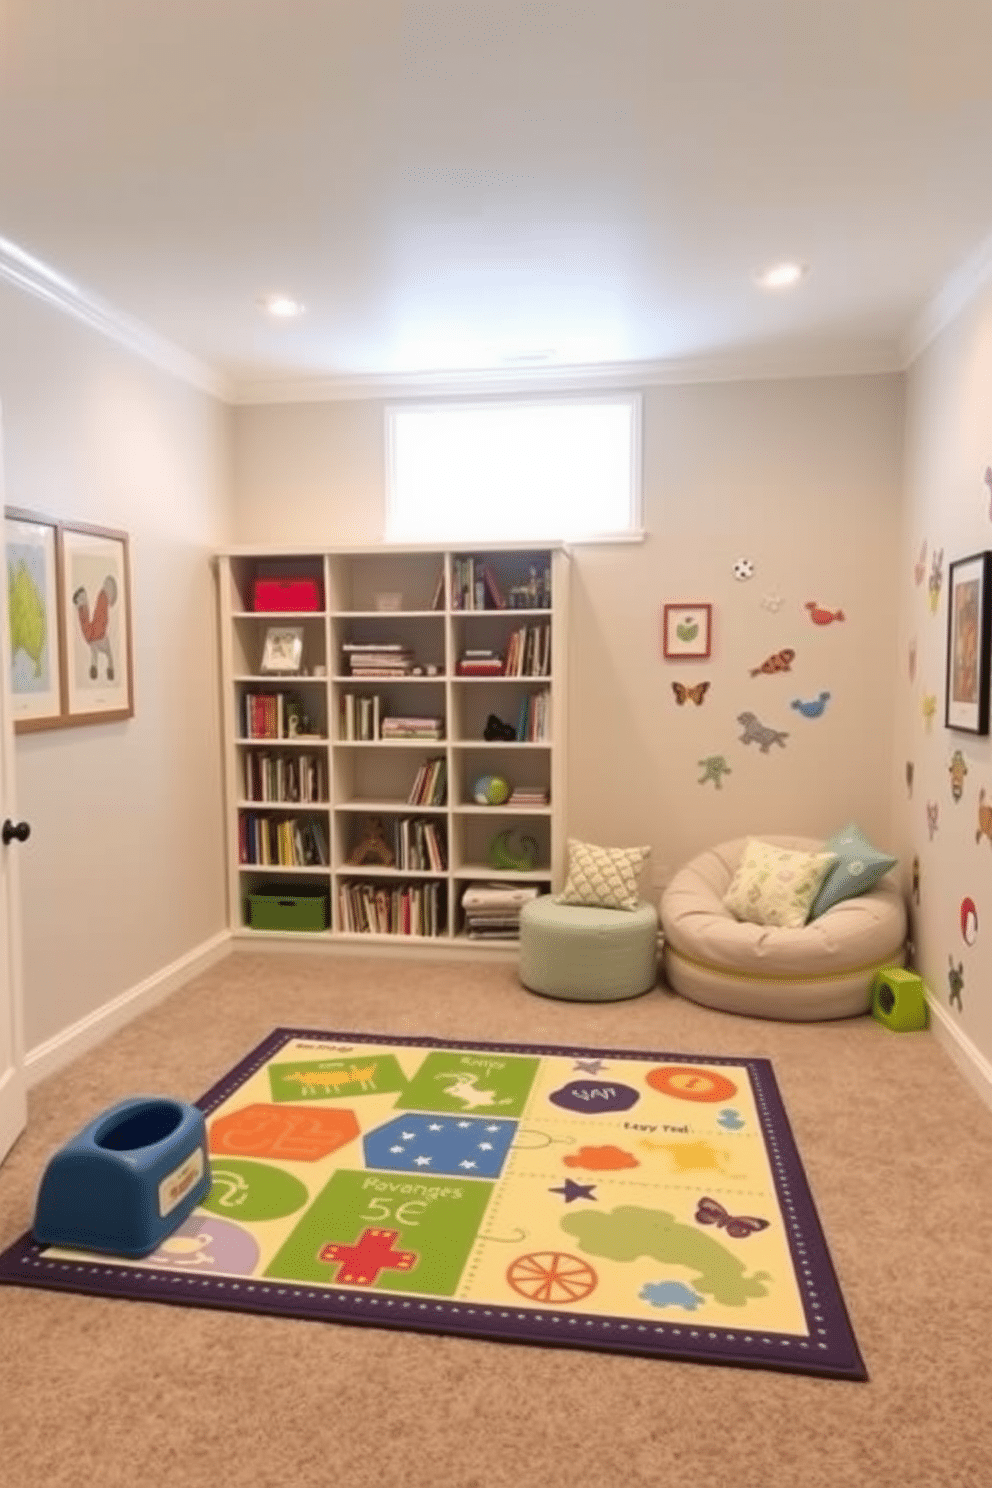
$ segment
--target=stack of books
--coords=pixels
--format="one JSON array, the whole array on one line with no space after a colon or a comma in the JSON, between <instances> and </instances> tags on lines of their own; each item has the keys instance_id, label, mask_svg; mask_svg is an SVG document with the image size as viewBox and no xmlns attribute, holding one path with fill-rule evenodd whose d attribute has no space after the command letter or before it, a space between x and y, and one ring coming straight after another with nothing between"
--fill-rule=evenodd
<instances>
[{"instance_id":1,"label":"stack of books","mask_svg":"<svg viewBox=\"0 0 992 1488\"><path fill-rule=\"evenodd\" d=\"M461 904L464 913L466 934L469 938L493 940L515 940L519 938L519 917L522 906L539 895L537 885L523 885L500 882L469 882L462 895Z\"/></svg>"},{"instance_id":2,"label":"stack of books","mask_svg":"<svg viewBox=\"0 0 992 1488\"><path fill-rule=\"evenodd\" d=\"M515 786L507 802L507 806L528 807L544 807L548 805L550 797L548 788L541 786Z\"/></svg>"},{"instance_id":3,"label":"stack of books","mask_svg":"<svg viewBox=\"0 0 992 1488\"><path fill-rule=\"evenodd\" d=\"M443 727L443 719L438 717L392 716L381 719L380 738L384 740L406 739L439 740L444 737Z\"/></svg>"},{"instance_id":4,"label":"stack of books","mask_svg":"<svg viewBox=\"0 0 992 1488\"><path fill-rule=\"evenodd\" d=\"M463 676L475 676L482 677L503 675L504 666L503 657L496 651L489 648L469 648L462 651L457 664L457 674Z\"/></svg>"},{"instance_id":5,"label":"stack of books","mask_svg":"<svg viewBox=\"0 0 992 1488\"><path fill-rule=\"evenodd\" d=\"M413 670L414 658L412 649L399 643L366 643L344 642L342 646L346 672L355 677L400 677L409 675Z\"/></svg>"}]
</instances>

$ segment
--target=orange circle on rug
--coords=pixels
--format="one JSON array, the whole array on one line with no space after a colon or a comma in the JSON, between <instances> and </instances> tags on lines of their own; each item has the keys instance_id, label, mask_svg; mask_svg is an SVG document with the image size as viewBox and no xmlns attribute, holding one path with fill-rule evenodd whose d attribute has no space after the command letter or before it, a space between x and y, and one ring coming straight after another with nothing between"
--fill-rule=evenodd
<instances>
[{"instance_id":1,"label":"orange circle on rug","mask_svg":"<svg viewBox=\"0 0 992 1488\"><path fill-rule=\"evenodd\" d=\"M737 1093L737 1086L725 1076L707 1069L685 1065L660 1067L649 1072L646 1077L647 1084L659 1092L681 1099L700 1102L723 1102Z\"/></svg>"}]
</instances>

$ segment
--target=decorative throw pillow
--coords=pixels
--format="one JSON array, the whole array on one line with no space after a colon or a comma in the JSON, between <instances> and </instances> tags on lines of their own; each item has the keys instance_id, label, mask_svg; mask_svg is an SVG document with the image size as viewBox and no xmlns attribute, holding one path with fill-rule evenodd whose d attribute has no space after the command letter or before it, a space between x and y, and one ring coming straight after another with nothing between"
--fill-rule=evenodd
<instances>
[{"instance_id":1,"label":"decorative throw pillow","mask_svg":"<svg viewBox=\"0 0 992 1488\"><path fill-rule=\"evenodd\" d=\"M874 887L885 874L898 863L896 858L875 848L854 823L850 823L825 842L822 851L834 853L837 863L825 880L814 901L810 914L811 920L819 917L836 904L845 899L858 896Z\"/></svg>"},{"instance_id":2,"label":"decorative throw pillow","mask_svg":"<svg viewBox=\"0 0 992 1488\"><path fill-rule=\"evenodd\" d=\"M650 847L620 848L604 848L572 839L568 839L568 871L566 884L557 898L558 903L616 909L635 910L640 903L639 874L651 851Z\"/></svg>"},{"instance_id":3,"label":"decorative throw pillow","mask_svg":"<svg viewBox=\"0 0 992 1488\"><path fill-rule=\"evenodd\" d=\"M812 854L780 847L755 839L750 839L723 902L738 919L758 924L794 928L804 925L822 883L836 861L834 853L826 851Z\"/></svg>"}]
</instances>

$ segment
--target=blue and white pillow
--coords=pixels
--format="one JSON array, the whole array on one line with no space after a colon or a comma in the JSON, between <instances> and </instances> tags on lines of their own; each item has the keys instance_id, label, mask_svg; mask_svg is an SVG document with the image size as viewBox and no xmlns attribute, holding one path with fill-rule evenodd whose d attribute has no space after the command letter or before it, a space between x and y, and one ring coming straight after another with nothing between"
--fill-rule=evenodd
<instances>
[{"instance_id":1,"label":"blue and white pillow","mask_svg":"<svg viewBox=\"0 0 992 1488\"><path fill-rule=\"evenodd\" d=\"M833 853L837 859L836 864L827 876L814 901L809 916L810 921L817 919L835 905L846 899L856 897L874 888L884 875L898 863L896 858L875 848L855 824L850 823L825 842L821 851Z\"/></svg>"}]
</instances>

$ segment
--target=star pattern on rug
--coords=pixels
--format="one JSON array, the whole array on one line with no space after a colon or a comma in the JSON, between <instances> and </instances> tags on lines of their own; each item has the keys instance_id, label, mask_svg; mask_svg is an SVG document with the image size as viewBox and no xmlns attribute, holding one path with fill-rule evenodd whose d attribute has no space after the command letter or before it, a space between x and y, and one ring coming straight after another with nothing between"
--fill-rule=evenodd
<instances>
[{"instance_id":1,"label":"star pattern on rug","mask_svg":"<svg viewBox=\"0 0 992 1488\"><path fill-rule=\"evenodd\" d=\"M596 1184L581 1184L570 1179L566 1179L563 1186L550 1188L549 1192L563 1195L565 1203L568 1204L580 1198L596 1201L593 1191L597 1186Z\"/></svg>"}]
</instances>

